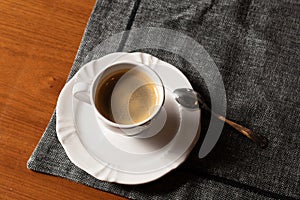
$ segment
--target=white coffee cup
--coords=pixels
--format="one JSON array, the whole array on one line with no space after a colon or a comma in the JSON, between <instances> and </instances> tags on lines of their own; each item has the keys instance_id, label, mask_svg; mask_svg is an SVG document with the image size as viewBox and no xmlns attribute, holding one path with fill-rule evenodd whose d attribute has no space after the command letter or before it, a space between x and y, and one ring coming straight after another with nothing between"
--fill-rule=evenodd
<instances>
[{"instance_id":1,"label":"white coffee cup","mask_svg":"<svg viewBox=\"0 0 300 200\"><path fill-rule=\"evenodd\" d=\"M128 61L118 61L102 69L94 78L91 84L84 82L79 82L74 85L73 90L73 96L79 100L89 104L92 106L96 119L114 131L114 132L129 136L137 135L147 128L152 120L155 118L160 111L164 103L165 97L164 87L162 81L157 73L150 67L138 62ZM109 95L103 96L104 93Z\"/></svg>"}]
</instances>

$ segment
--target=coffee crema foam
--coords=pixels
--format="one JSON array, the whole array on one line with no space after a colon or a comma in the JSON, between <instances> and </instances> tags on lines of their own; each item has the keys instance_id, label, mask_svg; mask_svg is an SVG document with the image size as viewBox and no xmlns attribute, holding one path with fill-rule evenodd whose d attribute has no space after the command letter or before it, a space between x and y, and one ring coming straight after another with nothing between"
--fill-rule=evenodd
<instances>
[{"instance_id":1,"label":"coffee crema foam","mask_svg":"<svg viewBox=\"0 0 300 200\"><path fill-rule=\"evenodd\" d=\"M115 71L105 76L99 83L97 87L95 99L95 103L96 107L101 114L106 118L111 121L116 123L128 125L141 122L145 120L151 116L156 109L160 97L156 83L148 76L144 70L138 67L132 67L134 68L120 69Z\"/></svg>"}]
</instances>

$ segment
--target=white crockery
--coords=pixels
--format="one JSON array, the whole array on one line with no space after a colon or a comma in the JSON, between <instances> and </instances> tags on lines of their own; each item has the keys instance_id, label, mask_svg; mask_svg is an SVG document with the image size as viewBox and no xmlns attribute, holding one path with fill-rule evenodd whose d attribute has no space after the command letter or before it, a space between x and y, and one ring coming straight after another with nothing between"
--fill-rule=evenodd
<instances>
[{"instance_id":1,"label":"white crockery","mask_svg":"<svg viewBox=\"0 0 300 200\"><path fill-rule=\"evenodd\" d=\"M119 133L125 135L131 136L136 135L147 128L149 123L160 111L163 105L165 96L163 84L160 78L156 72L152 68L153 66L148 66L140 62L136 62L130 59L128 60L119 60L112 63L104 67L100 68L98 72L93 74L94 75L92 83L89 83L89 80L84 80L80 82L76 82L73 87L73 96L79 100L91 105L94 111L95 116L98 122L101 123L114 131ZM99 83L103 79L108 75L122 69L126 69L128 68L132 68L134 72L137 69L142 70L151 80L151 82L157 84L157 95L158 101L155 106L155 109L151 115L147 118L142 121L136 123L130 124L120 124L109 120L100 113L97 109L95 103L95 98L97 87ZM142 85L136 85L135 88L137 88Z\"/></svg>"},{"instance_id":2,"label":"white crockery","mask_svg":"<svg viewBox=\"0 0 300 200\"><path fill-rule=\"evenodd\" d=\"M175 67L148 54L142 53L113 53L91 62L82 67L75 76L66 85L63 89L59 97L56 110L57 114L57 119L56 126L58 138L71 161L77 166L96 178L100 180L125 184L140 184L152 181L164 175L181 164L187 157L198 140L200 127L200 111L189 110L179 105L175 100L172 93L177 88L192 88L189 82L183 74ZM131 60L149 65L154 62L160 62L160 67L153 70L161 77L166 90L165 101L162 111L150 125L149 129L139 137L129 137L118 134L113 134L112 130L97 121L95 117L91 106L77 99L72 97L72 90L75 82L91 82L94 76L102 70L112 62L118 60L118 61L127 60ZM155 135L151 135L151 130L160 131Z\"/></svg>"}]
</instances>

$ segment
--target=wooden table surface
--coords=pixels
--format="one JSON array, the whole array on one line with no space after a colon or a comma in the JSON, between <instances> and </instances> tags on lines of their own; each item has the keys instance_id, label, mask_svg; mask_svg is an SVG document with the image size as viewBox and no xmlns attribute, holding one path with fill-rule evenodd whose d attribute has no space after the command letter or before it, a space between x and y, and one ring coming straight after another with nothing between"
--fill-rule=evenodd
<instances>
[{"instance_id":1,"label":"wooden table surface","mask_svg":"<svg viewBox=\"0 0 300 200\"><path fill-rule=\"evenodd\" d=\"M1 68L0 93L0 199L101 199L123 199L119 197L61 178L35 172L27 169L26 163L43 133L48 123L56 105L57 98L65 83L81 40L87 22L96 0L53 0L49 1L43 0L1 0L0 5L0 62Z\"/></svg>"}]
</instances>

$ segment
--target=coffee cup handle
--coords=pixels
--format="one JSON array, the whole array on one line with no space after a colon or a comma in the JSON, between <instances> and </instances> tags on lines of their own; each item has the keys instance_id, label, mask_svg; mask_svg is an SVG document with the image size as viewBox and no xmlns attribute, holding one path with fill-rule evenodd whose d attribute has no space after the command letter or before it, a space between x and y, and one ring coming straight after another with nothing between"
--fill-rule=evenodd
<instances>
[{"instance_id":1,"label":"coffee cup handle","mask_svg":"<svg viewBox=\"0 0 300 200\"><path fill-rule=\"evenodd\" d=\"M79 100L88 104L92 104L91 103L89 95L90 88L90 84L83 82L78 82L80 83L76 83L73 87L72 93L75 98Z\"/></svg>"}]
</instances>

